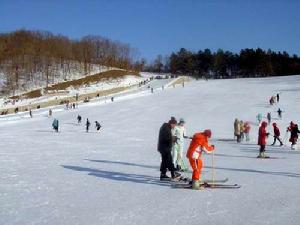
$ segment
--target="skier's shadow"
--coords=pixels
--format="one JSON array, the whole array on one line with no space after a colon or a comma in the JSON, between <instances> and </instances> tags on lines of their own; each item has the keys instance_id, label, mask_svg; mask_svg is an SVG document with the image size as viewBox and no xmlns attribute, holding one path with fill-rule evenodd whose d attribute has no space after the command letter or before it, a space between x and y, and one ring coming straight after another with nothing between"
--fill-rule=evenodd
<instances>
[{"instance_id":1,"label":"skier's shadow","mask_svg":"<svg viewBox=\"0 0 300 225\"><path fill-rule=\"evenodd\" d=\"M107 179L124 182L130 182L142 184L146 184L163 186L170 187L171 183L164 183L159 180L159 178L151 176L138 174L134 174L117 172L108 171L90 168L77 166L64 165L60 165L64 168L76 171L85 172L89 175L101 178Z\"/></svg>"},{"instance_id":2,"label":"skier's shadow","mask_svg":"<svg viewBox=\"0 0 300 225\"><path fill-rule=\"evenodd\" d=\"M158 169L158 166L153 166L140 164L125 162L119 161L103 160L98 160L84 159L91 162L105 163L110 164L119 164L129 166L133 166L147 168L154 169Z\"/></svg>"}]
</instances>

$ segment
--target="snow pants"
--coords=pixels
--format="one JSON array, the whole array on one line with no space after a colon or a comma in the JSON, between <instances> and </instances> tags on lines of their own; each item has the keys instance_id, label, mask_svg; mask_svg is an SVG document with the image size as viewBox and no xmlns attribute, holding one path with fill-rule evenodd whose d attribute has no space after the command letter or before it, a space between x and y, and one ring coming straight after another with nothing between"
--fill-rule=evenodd
<instances>
[{"instance_id":1,"label":"snow pants","mask_svg":"<svg viewBox=\"0 0 300 225\"><path fill-rule=\"evenodd\" d=\"M193 171L192 178L192 180L200 180L201 178L201 173L203 165L202 160L200 159L196 159L190 158L189 161Z\"/></svg>"},{"instance_id":2,"label":"snow pants","mask_svg":"<svg viewBox=\"0 0 300 225\"><path fill-rule=\"evenodd\" d=\"M174 165L172 161L172 157L171 152L166 152L168 153L161 153L161 155L162 159L160 168L161 174L166 174L167 170L167 169L172 173L174 173L175 169Z\"/></svg>"},{"instance_id":3,"label":"snow pants","mask_svg":"<svg viewBox=\"0 0 300 225\"><path fill-rule=\"evenodd\" d=\"M184 164L183 157L184 143L178 142L179 143L175 143L172 149L172 155L173 163L176 169L177 165L178 166L182 169L187 169L186 165Z\"/></svg>"}]
</instances>

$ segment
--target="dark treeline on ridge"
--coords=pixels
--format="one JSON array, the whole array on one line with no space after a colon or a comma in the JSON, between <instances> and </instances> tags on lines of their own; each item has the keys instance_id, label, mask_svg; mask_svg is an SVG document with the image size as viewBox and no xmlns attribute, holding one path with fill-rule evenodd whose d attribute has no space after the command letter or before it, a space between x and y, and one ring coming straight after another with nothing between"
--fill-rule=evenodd
<instances>
[{"instance_id":1,"label":"dark treeline on ridge","mask_svg":"<svg viewBox=\"0 0 300 225\"><path fill-rule=\"evenodd\" d=\"M243 77L263 77L270 76L291 75L300 74L300 58L296 55L290 55L286 52L275 52L271 50L266 51L259 48L255 49L242 49L239 54L235 54L229 51L224 51L220 49L216 52L213 52L209 49L201 50L195 53L182 48L177 52L173 53L163 60L160 54L158 55L153 64L149 65L145 70L156 72L163 72L177 74L182 74L197 77L226 78Z\"/></svg>"},{"instance_id":2,"label":"dark treeline on ridge","mask_svg":"<svg viewBox=\"0 0 300 225\"><path fill-rule=\"evenodd\" d=\"M75 70L83 74L89 74L92 64L104 66L121 68L127 70L140 70L140 64L134 61L138 50L132 48L127 44L105 38L98 36L86 36L78 40L73 40L65 36L52 34L51 32L43 31L18 30L10 33L0 33L0 72L5 79L7 88L12 89L19 89L22 84L21 80L29 82L40 79L45 80L47 85L53 82L55 76L62 76L65 78Z\"/></svg>"}]
</instances>

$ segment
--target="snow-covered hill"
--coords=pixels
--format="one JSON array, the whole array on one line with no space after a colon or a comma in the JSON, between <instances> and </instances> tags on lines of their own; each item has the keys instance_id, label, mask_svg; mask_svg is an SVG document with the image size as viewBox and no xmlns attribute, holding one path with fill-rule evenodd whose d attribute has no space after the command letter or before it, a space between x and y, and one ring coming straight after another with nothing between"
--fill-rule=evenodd
<instances>
[{"instance_id":1,"label":"snow-covered hill","mask_svg":"<svg viewBox=\"0 0 300 225\"><path fill-rule=\"evenodd\" d=\"M282 224L295 225L299 224L300 191L300 151L291 151L285 137L285 129L291 120L299 123L300 76L270 78L225 80L195 81L162 90L161 86L167 81L152 81L151 85L155 86L153 94L146 89L129 93L115 98L114 102L94 102L79 106L76 110L56 110L53 116L60 120L60 133L55 133L50 129L53 118L49 118L44 114L34 114L33 118L25 117L18 120L0 120L1 139L0 147L0 224L10 225L45 224L90 224L137 224L141 225L172 224L255 225L268 224L277 225ZM235 190L208 189L201 191L195 191L184 189L173 189L170 184L159 182L159 173L160 156L156 150L158 131L163 122L168 121L172 116L185 118L188 135L211 127L213 134L211 142L217 147L214 155L215 177L220 178L229 177L229 183L238 183L243 187ZM282 147L267 145L267 153L276 159L262 160L256 158L258 153L256 115L261 112L265 117L271 111L273 120L278 124L286 145ZM233 124L235 117L252 123L251 142L238 144L233 141ZM86 133L83 125L76 125L76 118L79 113L83 118L83 124L88 117L93 125L95 120L99 121L103 127L100 133L96 133L94 127L90 133ZM212 155L204 155L204 178L212 178ZM280 102L271 107L268 102L270 96L280 93ZM278 119L276 112L279 106L283 111L283 119ZM273 143L270 137L267 144Z\"/></svg>"}]
</instances>

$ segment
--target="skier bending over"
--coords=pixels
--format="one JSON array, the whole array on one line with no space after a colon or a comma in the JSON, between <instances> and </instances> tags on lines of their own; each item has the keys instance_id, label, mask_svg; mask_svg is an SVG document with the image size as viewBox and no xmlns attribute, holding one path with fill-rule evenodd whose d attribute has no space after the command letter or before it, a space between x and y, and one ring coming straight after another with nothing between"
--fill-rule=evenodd
<instances>
[{"instance_id":1,"label":"skier bending over","mask_svg":"<svg viewBox=\"0 0 300 225\"><path fill-rule=\"evenodd\" d=\"M98 132L100 130L101 126L99 122L97 121L95 121L95 126Z\"/></svg>"},{"instance_id":2,"label":"skier bending over","mask_svg":"<svg viewBox=\"0 0 300 225\"><path fill-rule=\"evenodd\" d=\"M157 149L161 155L161 161L160 172L161 170L160 180L167 180L167 181L171 180L171 178L166 175L167 169L171 172L172 179L176 179L177 178L181 176L181 174L176 172L175 173L175 168L173 163L172 160L172 154L171 156L173 138L172 137L171 129L175 127L177 123L177 122L173 117L168 123L164 123L161 127L159 132L158 145Z\"/></svg>"},{"instance_id":3,"label":"skier bending over","mask_svg":"<svg viewBox=\"0 0 300 225\"><path fill-rule=\"evenodd\" d=\"M59 125L59 121L56 119L54 119L52 125L52 126L56 133L57 132L58 132Z\"/></svg>"},{"instance_id":4,"label":"skier bending over","mask_svg":"<svg viewBox=\"0 0 300 225\"><path fill-rule=\"evenodd\" d=\"M79 115L77 117L78 124L81 124L82 117Z\"/></svg>"},{"instance_id":5,"label":"skier bending over","mask_svg":"<svg viewBox=\"0 0 300 225\"><path fill-rule=\"evenodd\" d=\"M258 141L258 145L260 145L260 148L258 158L267 158L269 157L265 155L266 138L268 137L269 133L266 132L267 122L263 121L260 128L259 127Z\"/></svg>"},{"instance_id":6,"label":"skier bending over","mask_svg":"<svg viewBox=\"0 0 300 225\"><path fill-rule=\"evenodd\" d=\"M195 133L193 137L187 152L186 156L189 160L191 166L193 170L192 179L192 188L195 189L200 189L200 183L202 167L203 165L201 157L203 151L208 152L212 152L214 149L214 145L209 145L208 140L211 136L212 135L211 130L204 130L204 132L200 133Z\"/></svg>"},{"instance_id":7,"label":"skier bending over","mask_svg":"<svg viewBox=\"0 0 300 225\"><path fill-rule=\"evenodd\" d=\"M299 128L298 130L298 125L296 124L294 124L291 130L291 134L290 141L292 144L291 143L291 148L292 150L296 150L297 148L296 143L297 145L298 133L300 133Z\"/></svg>"}]
</instances>

